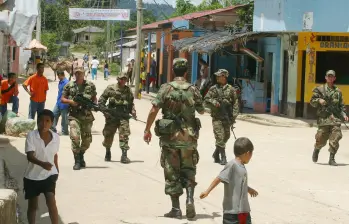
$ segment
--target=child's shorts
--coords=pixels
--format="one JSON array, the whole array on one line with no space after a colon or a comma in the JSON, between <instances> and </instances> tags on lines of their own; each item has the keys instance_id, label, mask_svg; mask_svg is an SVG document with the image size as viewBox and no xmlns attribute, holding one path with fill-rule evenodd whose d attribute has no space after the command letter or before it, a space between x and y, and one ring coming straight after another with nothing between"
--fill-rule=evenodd
<instances>
[{"instance_id":1,"label":"child's shorts","mask_svg":"<svg viewBox=\"0 0 349 224\"><path fill-rule=\"evenodd\" d=\"M55 194L56 183L58 178L58 177L57 173L56 175L52 175L46 179L44 180L32 180L25 178L23 178L23 183L24 187L25 197L26 200L31 199L38 196L42 193L47 193L49 192Z\"/></svg>"},{"instance_id":2,"label":"child's shorts","mask_svg":"<svg viewBox=\"0 0 349 224\"><path fill-rule=\"evenodd\" d=\"M239 215L243 215L241 214L224 214L223 217L223 224L252 224L250 213L247 213L246 222L240 222L239 217ZM241 216L240 218L242 218Z\"/></svg>"}]
</instances>

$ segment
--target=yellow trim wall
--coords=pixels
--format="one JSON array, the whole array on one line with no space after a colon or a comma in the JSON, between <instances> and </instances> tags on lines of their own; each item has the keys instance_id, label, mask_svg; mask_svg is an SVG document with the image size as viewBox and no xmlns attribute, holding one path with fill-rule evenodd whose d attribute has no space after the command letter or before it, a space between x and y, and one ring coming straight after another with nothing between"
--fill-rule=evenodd
<instances>
[{"instance_id":1,"label":"yellow trim wall","mask_svg":"<svg viewBox=\"0 0 349 224\"><path fill-rule=\"evenodd\" d=\"M335 51L349 51L349 42L345 42L331 41L317 41L317 36L335 36L348 37L348 41L349 41L349 33L341 33L307 32L300 32L298 35L298 72L297 77L298 81L297 96L297 101L301 101L301 96L302 58L302 52L306 50L305 76L304 99L304 103L309 103L312 95L312 90L317 86L324 83L315 83L316 71L316 52ZM344 103L349 102L349 85L338 85L342 92L344 97Z\"/></svg>"}]
</instances>

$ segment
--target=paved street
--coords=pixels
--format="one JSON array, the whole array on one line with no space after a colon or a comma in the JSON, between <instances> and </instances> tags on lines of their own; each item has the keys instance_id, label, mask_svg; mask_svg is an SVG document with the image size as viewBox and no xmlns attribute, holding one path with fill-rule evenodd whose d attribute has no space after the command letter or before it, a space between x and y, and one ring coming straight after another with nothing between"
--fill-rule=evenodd
<instances>
[{"instance_id":1,"label":"paved street","mask_svg":"<svg viewBox=\"0 0 349 224\"><path fill-rule=\"evenodd\" d=\"M160 149L156 135L148 146L142 139L145 124L131 120L131 132L129 157L133 162L127 165L119 163L121 151L118 147L118 137L115 138L112 153L112 162L104 162L103 134L104 118L101 113L95 113L95 120L93 128L93 142L86 154L87 168L79 171L72 171L73 157L70 148L70 139L66 136L61 137L61 145L59 154L60 176L57 184L56 195L61 224L104 224L127 223L137 224L174 223L222 223L222 212L223 186L217 187L208 198L201 200L197 196L207 188L213 179L223 167L213 163L211 157L214 147L214 139L209 115L199 116L203 126L199 142L200 161L198 167L196 195L197 220L190 222L186 220L171 220L160 217L171 208L170 198L164 195L164 187L163 172L159 163ZM332 168L327 165L329 153L325 147L321 153L318 164L312 164L311 157L314 141L315 128L301 128L269 127L238 120L235 131L237 137L246 136L253 141L255 148L254 156L247 166L249 174L249 185L259 191L259 196L250 200L252 211L253 223L262 224L282 224L286 223L305 224L313 224L349 223L349 149L349 133L345 131L337 159L341 166ZM5 157L13 175L19 182L21 189L23 173L27 164L24 152L24 138L10 142L14 148L0 149L0 155ZM136 107L139 119L145 121L151 105L148 99L136 100ZM37 224L50 223L43 195L38 213ZM53 109L56 99L58 82L51 82L46 108ZM20 115L27 117L29 97L20 87ZM106 82L101 74L96 82L98 97L107 85L115 81L111 79ZM20 191L19 198L23 220L25 220L27 206ZM233 159L233 150L234 138L228 142L228 158ZM181 198L183 215L185 215L185 194ZM48 72L49 79L53 79L52 75Z\"/></svg>"}]
</instances>

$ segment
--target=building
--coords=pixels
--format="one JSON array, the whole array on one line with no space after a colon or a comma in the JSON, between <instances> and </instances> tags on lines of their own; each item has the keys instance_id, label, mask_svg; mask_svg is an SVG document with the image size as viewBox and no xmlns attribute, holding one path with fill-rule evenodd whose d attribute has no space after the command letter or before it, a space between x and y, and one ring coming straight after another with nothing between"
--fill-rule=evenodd
<instances>
[{"instance_id":1,"label":"building","mask_svg":"<svg viewBox=\"0 0 349 224\"><path fill-rule=\"evenodd\" d=\"M152 49L148 45L148 51L156 51L157 71L158 76L157 79L158 86L161 84L173 79L172 68L172 62L174 58L179 57L187 58L190 66L187 79L193 82L196 81L199 70L199 65L198 61L199 57L199 52L181 52L177 50L172 46L174 41L186 38L205 36L206 32L217 31L223 31L228 24L235 23L238 17L237 10L247 5L239 5L218 9L192 13L145 25L142 28L143 34L148 35L148 38L151 38L151 34L156 34L156 48ZM203 58L208 62L211 60L207 54L203 54ZM150 61L150 54L148 54L148 65ZM148 66L147 71L149 72L150 67Z\"/></svg>"},{"instance_id":2,"label":"building","mask_svg":"<svg viewBox=\"0 0 349 224\"><path fill-rule=\"evenodd\" d=\"M98 38L104 35L104 30L100 28L92 26L88 26L86 27L85 27L73 30L74 35L73 40L74 43L76 44L87 43L91 43L95 41Z\"/></svg>"},{"instance_id":3,"label":"building","mask_svg":"<svg viewBox=\"0 0 349 224\"><path fill-rule=\"evenodd\" d=\"M337 0L335 4L331 4L325 0L318 0L315 2L311 0L255 0L254 13L253 30L259 32L278 32L279 34L275 43L280 46L277 54L267 51L268 54L272 53L274 58L280 55L280 59L273 67L275 76L273 91L277 95L272 102L277 113L283 113L290 117L302 117L311 119L316 117L316 110L309 105L313 88L325 82L324 77L327 70L332 69L336 71L337 75L336 83L343 92L344 102L348 108L349 100L349 80L347 76L348 69L345 62L348 58L349 54L349 21L346 20L349 1L345 0Z\"/></svg>"}]
</instances>

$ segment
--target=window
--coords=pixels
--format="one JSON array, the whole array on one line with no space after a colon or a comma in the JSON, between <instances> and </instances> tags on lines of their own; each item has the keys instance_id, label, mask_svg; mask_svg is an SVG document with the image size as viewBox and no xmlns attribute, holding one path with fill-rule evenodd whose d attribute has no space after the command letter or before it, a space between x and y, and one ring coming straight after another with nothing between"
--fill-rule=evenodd
<instances>
[{"instance_id":1,"label":"window","mask_svg":"<svg viewBox=\"0 0 349 224\"><path fill-rule=\"evenodd\" d=\"M12 60L15 61L16 59L16 47L12 47Z\"/></svg>"},{"instance_id":2,"label":"window","mask_svg":"<svg viewBox=\"0 0 349 224\"><path fill-rule=\"evenodd\" d=\"M326 71L330 70L334 70L336 73L336 84L347 85L349 85L349 68L348 64L349 60L349 52L330 52L326 51L328 52L316 52L316 83L324 83L325 81L325 77Z\"/></svg>"},{"instance_id":3,"label":"window","mask_svg":"<svg viewBox=\"0 0 349 224\"><path fill-rule=\"evenodd\" d=\"M89 36L87 35L85 35L85 40L88 41L89 41Z\"/></svg>"}]
</instances>

